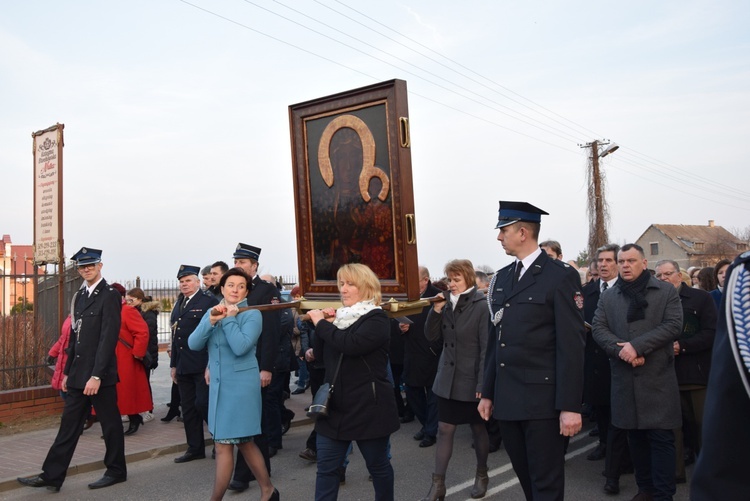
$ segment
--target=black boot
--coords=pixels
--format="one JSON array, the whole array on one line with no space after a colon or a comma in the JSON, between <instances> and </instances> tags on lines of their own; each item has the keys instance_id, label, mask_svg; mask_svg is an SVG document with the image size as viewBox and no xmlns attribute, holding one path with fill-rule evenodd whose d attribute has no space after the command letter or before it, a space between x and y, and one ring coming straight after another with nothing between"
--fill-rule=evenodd
<instances>
[{"instance_id":1,"label":"black boot","mask_svg":"<svg viewBox=\"0 0 750 501\"><path fill-rule=\"evenodd\" d=\"M129 427L123 434L127 436L135 434L139 428L143 423L143 417L139 414L135 414L133 415L129 415Z\"/></svg>"},{"instance_id":2,"label":"black boot","mask_svg":"<svg viewBox=\"0 0 750 501\"><path fill-rule=\"evenodd\" d=\"M170 406L170 409L165 417L160 419L163 422L170 422L176 417L180 418L180 411L178 406Z\"/></svg>"}]
</instances>

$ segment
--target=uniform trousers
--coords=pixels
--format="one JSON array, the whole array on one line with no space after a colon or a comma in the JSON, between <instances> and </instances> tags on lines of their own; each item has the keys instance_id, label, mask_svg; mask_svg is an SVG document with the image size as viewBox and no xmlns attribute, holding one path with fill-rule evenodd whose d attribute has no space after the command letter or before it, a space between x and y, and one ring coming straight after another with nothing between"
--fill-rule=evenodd
<instances>
[{"instance_id":1,"label":"uniform trousers","mask_svg":"<svg viewBox=\"0 0 750 501\"><path fill-rule=\"evenodd\" d=\"M267 412L267 395L272 385L261 388L262 407L261 420L261 434L254 436L254 442L259 449L264 459L267 471L271 475L271 464L269 450L269 436L267 432L269 428L268 420L273 418L274 415L281 417L279 413ZM244 459L243 454L238 454L237 456L233 478L234 481L245 483L255 480L255 477ZM275 373L271 380L277 379Z\"/></svg>"},{"instance_id":2,"label":"uniform trousers","mask_svg":"<svg viewBox=\"0 0 750 501\"><path fill-rule=\"evenodd\" d=\"M58 433L43 464L41 477L49 483L58 487L62 485L66 477L67 471L73 456L91 405L93 405L102 429L106 450L104 458L106 469L105 475L115 478L122 479L127 479L126 461L124 451L124 436L121 418L117 404L116 385L101 387L96 395L89 396L83 395L83 390L69 387Z\"/></svg>"},{"instance_id":3,"label":"uniform trousers","mask_svg":"<svg viewBox=\"0 0 750 501\"><path fill-rule=\"evenodd\" d=\"M205 381L204 372L200 373L177 374L177 382L180 394L180 401L182 409L183 423L188 447L187 452L192 454L205 455L205 445L203 421L207 421L208 411L208 386Z\"/></svg>"},{"instance_id":4,"label":"uniform trousers","mask_svg":"<svg viewBox=\"0 0 750 501\"><path fill-rule=\"evenodd\" d=\"M559 419L541 419L521 421L499 421L501 435L514 470L524 491L527 500L542 501L562 501L564 497L564 461L565 437L560 434L560 428Z\"/></svg>"}]
</instances>

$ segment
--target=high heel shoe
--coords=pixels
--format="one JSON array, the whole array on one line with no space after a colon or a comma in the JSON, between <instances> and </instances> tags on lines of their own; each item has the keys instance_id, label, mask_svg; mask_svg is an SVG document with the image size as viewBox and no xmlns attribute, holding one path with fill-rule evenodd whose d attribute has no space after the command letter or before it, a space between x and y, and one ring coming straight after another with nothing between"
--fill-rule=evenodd
<instances>
[{"instance_id":1,"label":"high heel shoe","mask_svg":"<svg viewBox=\"0 0 750 501\"><path fill-rule=\"evenodd\" d=\"M432 474L432 484L427 496L420 501L444 501L446 493L445 479L445 475Z\"/></svg>"},{"instance_id":2,"label":"high heel shoe","mask_svg":"<svg viewBox=\"0 0 750 501\"><path fill-rule=\"evenodd\" d=\"M269 498L268 501L280 501L280 496L279 492L275 487L274 490L272 494Z\"/></svg>"},{"instance_id":3,"label":"high heel shoe","mask_svg":"<svg viewBox=\"0 0 750 501\"><path fill-rule=\"evenodd\" d=\"M475 480L474 485L471 491L470 495L472 499L483 498L486 494L489 480L487 468L479 468L479 466L476 470Z\"/></svg>"},{"instance_id":4,"label":"high heel shoe","mask_svg":"<svg viewBox=\"0 0 750 501\"><path fill-rule=\"evenodd\" d=\"M127 436L135 434L143 423L143 418L139 414L135 414L130 416L129 427L123 434Z\"/></svg>"},{"instance_id":5,"label":"high heel shoe","mask_svg":"<svg viewBox=\"0 0 750 501\"><path fill-rule=\"evenodd\" d=\"M180 414L179 407L175 406L174 407L170 406L170 409L165 417L160 419L163 422L171 422L175 417L179 418Z\"/></svg>"}]
</instances>

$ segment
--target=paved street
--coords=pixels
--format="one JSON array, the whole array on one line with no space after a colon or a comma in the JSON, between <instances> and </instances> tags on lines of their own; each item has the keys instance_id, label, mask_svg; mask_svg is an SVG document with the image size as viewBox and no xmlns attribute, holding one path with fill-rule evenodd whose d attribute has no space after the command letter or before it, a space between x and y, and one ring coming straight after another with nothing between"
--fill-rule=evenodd
<instances>
[{"instance_id":1,"label":"paved street","mask_svg":"<svg viewBox=\"0 0 750 501\"><path fill-rule=\"evenodd\" d=\"M91 491L85 485L100 478L103 471L100 463L103 453L98 424L83 434L72 467L59 496L51 499L101 500L104 496L114 500L201 500L209 497L214 475L214 463L210 458L179 465L172 461L184 448L184 435L181 424L175 421L165 424L158 420L167 411L163 404L169 399L168 364L165 353L160 353L160 365L152 380L157 419L145 425L135 436L125 438L128 457L129 480L102 491ZM312 500L316 466L297 457L313 425L305 423L303 409L311 397L308 392L294 397L286 404L298 414L292 428L284 437L284 448L273 460L273 478L284 500ZM4 491L0 495L3 500L39 500L53 494L48 491L21 487L13 480L16 475L35 475L57 430L42 430L17 436L0 437L0 481ZM396 500L420 500L428 491L433 468L435 447L420 449L411 437L419 428L417 422L406 424L392 437L392 461L396 474ZM633 475L625 475L621 481L622 493L618 496L605 496L603 492L603 461L589 462L584 457L597 443L584 432L572 440L566 468L566 498L583 500L630 499L636 492ZM464 426L459 428L447 477L449 499L468 499L473 480L475 462L469 428ZM504 449L490 455L490 488L485 499L524 500L523 496ZM355 447L347 473L347 481L339 493L342 500L372 500L372 485L360 454ZM260 494L256 487L243 494L228 493L226 499L255 499ZM689 498L687 485L680 485L675 500L685 501Z\"/></svg>"}]
</instances>

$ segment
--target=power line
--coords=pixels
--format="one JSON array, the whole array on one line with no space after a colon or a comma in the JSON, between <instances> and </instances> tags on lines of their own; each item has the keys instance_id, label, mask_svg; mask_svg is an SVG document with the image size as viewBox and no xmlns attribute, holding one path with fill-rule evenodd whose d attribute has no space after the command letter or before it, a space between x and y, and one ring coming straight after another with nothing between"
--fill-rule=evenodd
<instances>
[{"instance_id":1,"label":"power line","mask_svg":"<svg viewBox=\"0 0 750 501\"><path fill-rule=\"evenodd\" d=\"M479 94L377 47L276 0L278 4L306 18L426 73L488 101L538 123L532 123L514 116L478 100L366 52L360 49L248 0L242 0L247 3L375 60L388 65L465 99L565 140L572 136L568 133L550 126ZM377 77L304 48L184 0L179 0L185 4L246 29L357 73L377 81ZM487 78L457 62L410 38L345 4L339 0L335 1L377 24L432 52L458 66L571 123L587 131L594 133L577 123L553 112ZM534 136L519 131L421 94L410 91L413 95L508 131L565 151L571 150ZM629 148L622 153L631 153L645 157L647 163L660 164L684 177L699 179L701 183L709 183L724 190L721 195L744 201L740 198L724 192L729 191L747 197L747 193L712 180L681 171L675 167ZM635 160L629 162L623 158L623 162L639 167L653 174L703 190L716 193L711 189L648 167ZM513 99L418 51L414 52L438 64L543 116L550 118L528 106ZM388 39L408 48L409 47L316 0L316 2ZM569 136L564 136L544 128L549 128ZM717 203L728 204L709 199L705 199Z\"/></svg>"}]
</instances>

